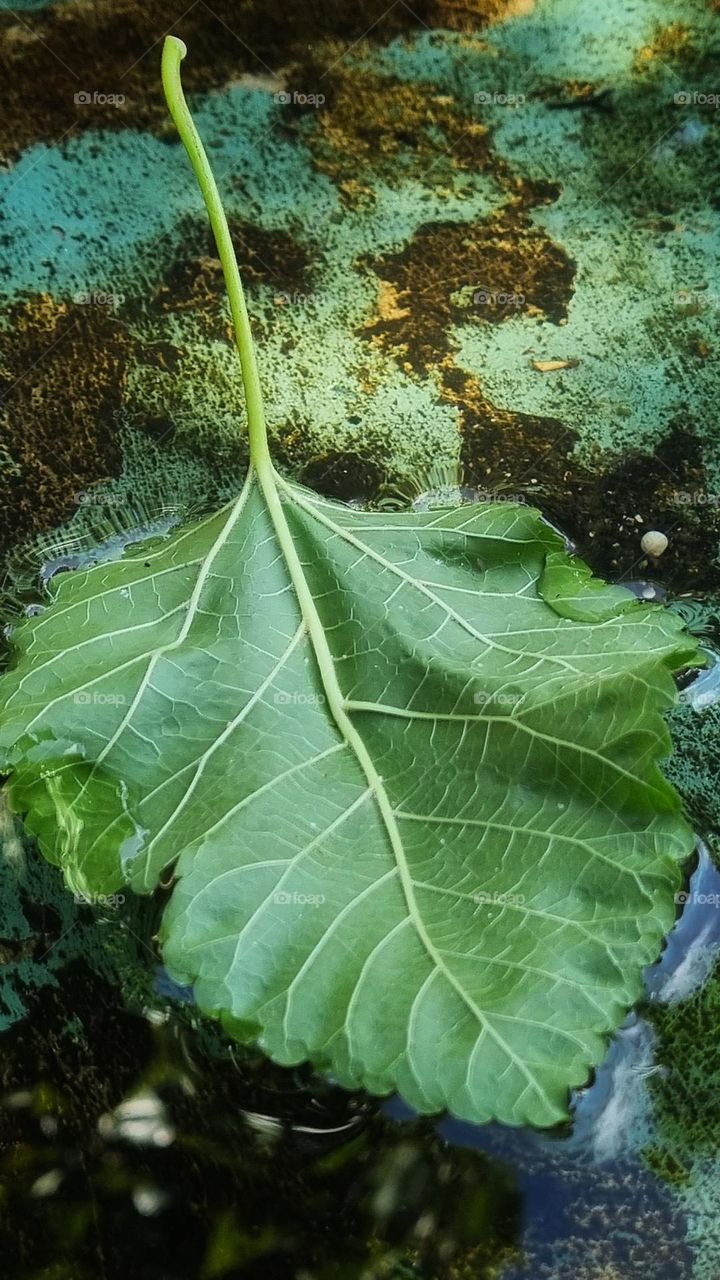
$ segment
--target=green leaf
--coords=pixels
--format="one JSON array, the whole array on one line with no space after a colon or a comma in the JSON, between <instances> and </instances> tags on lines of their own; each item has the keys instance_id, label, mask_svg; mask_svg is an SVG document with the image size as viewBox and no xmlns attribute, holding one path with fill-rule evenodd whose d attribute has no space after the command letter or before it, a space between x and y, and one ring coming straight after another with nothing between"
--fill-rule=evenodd
<instances>
[{"instance_id":1,"label":"green leaf","mask_svg":"<svg viewBox=\"0 0 720 1280\"><path fill-rule=\"evenodd\" d=\"M579 559L569 557L563 552L552 552L547 556L543 573L539 585L540 594L560 616L582 622L602 621L616 613L635 607L635 597L624 587L607 583L594 577L589 567Z\"/></svg>"},{"instance_id":2,"label":"green leaf","mask_svg":"<svg viewBox=\"0 0 720 1280\"><path fill-rule=\"evenodd\" d=\"M232 505L166 539L89 570L61 576L51 606L15 629L16 667L5 677L0 723L0 755L11 802L73 889L87 898L129 886L146 893L175 874L161 933L166 962L179 982L193 982L199 1004L284 1064L310 1059L344 1084L382 1094L397 1090L422 1111L449 1109L470 1120L549 1125L566 1115L568 1093L603 1056L606 1038L640 992L642 967L654 959L674 915L674 892L694 837L658 764L671 745L661 713L676 697L671 673L697 661L696 646L675 616L595 580L536 511L519 505L489 504L421 514L370 514L325 501L279 477L271 462L247 312L220 198L179 86L182 43L168 36L163 55L165 93L203 191L223 265L246 389L251 462L244 490Z\"/></svg>"},{"instance_id":3,"label":"green leaf","mask_svg":"<svg viewBox=\"0 0 720 1280\"><path fill-rule=\"evenodd\" d=\"M124 883L148 892L176 861L176 881L161 931L165 957L177 980L194 983L200 1006L255 1028L263 1048L281 1064L311 1058L346 1084L384 1093L396 1089L424 1112L447 1107L468 1119L549 1124L566 1114L567 1094L603 1056L605 1038L640 991L641 967L654 959L674 914L673 896L693 841L675 793L656 766L670 748L660 710L674 701L672 670L694 659L694 646L673 614L626 599L601 623L560 618L538 591L548 562L572 575L579 602L596 592L536 511L507 503L420 514L369 514L329 503L275 476L268 498L253 473L235 505L149 549L59 580L56 602L15 633L21 660L7 678L0 744L16 761L9 794L77 893L109 893Z\"/></svg>"}]
</instances>

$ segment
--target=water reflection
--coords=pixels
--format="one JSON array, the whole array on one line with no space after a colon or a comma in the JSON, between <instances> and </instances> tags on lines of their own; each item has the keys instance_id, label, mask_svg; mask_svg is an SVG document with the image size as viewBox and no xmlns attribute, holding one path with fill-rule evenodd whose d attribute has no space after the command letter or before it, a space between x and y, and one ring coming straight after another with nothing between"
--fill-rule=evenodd
<instances>
[{"instance_id":1,"label":"water reflection","mask_svg":"<svg viewBox=\"0 0 720 1280\"><path fill-rule=\"evenodd\" d=\"M323 1280L331 1277L501 1280L684 1280L691 1275L692 1251L684 1241L685 1221L665 1184L645 1163L656 1035L644 1017L632 1017L620 1032L592 1087L577 1096L575 1125L552 1134L415 1118L398 1099L381 1104L345 1093L304 1070L282 1070L223 1042L216 1030L199 1020L191 1003L157 993L173 989L159 970L153 999L143 1013L128 1013L112 987L77 960L62 974L62 986L37 992L27 1018L3 1037L0 1121L0 1221L4 1248L3 1277L44 1280L99 1280L132 1276L157 1280L254 1277Z\"/></svg>"},{"instance_id":2,"label":"water reflection","mask_svg":"<svg viewBox=\"0 0 720 1280\"><path fill-rule=\"evenodd\" d=\"M191 990L174 985L151 951L158 907L129 898L122 911L104 917L70 901L56 872L34 856L13 865L18 887L18 919L8 932L2 990L28 1005L28 1013L3 1035L0 1063L0 1226L3 1280L77 1280L227 1278L411 1277L448 1280L689 1280L694 1265L685 1209L672 1186L672 1151L658 1132L658 1116L671 1112L677 1085L665 1025L653 1011L684 1009L708 983L720 934L720 876L703 845L662 958L646 974L647 1001L625 1020L592 1084L575 1097L574 1123L549 1134L417 1117L397 1098L381 1103L337 1089L306 1071L274 1068L259 1055L231 1045L196 1013ZM42 940L43 966L27 967L34 934Z\"/></svg>"},{"instance_id":3,"label":"water reflection","mask_svg":"<svg viewBox=\"0 0 720 1280\"><path fill-rule=\"evenodd\" d=\"M449 1147L425 1120L400 1128L364 1098L351 1096L302 1072L273 1069L256 1056L231 1053L208 1027L194 1027L179 1009L170 1019L150 1019L123 1011L112 989L78 961L64 976L63 989L39 992L29 1017L4 1037L0 1118L0 1217L4 1247L3 1276L78 1280L134 1276L171 1280L189 1277L308 1277L435 1276L457 1267L457 1274L489 1278L499 1260L516 1252L521 1227L521 1201L512 1172L503 1160Z\"/></svg>"}]
</instances>

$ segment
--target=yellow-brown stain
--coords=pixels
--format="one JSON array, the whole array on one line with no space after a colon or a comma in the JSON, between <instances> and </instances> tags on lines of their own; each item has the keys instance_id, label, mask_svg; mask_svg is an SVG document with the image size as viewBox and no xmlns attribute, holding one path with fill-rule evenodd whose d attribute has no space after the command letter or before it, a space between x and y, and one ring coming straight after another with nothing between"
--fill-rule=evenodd
<instances>
[{"instance_id":1,"label":"yellow-brown stain","mask_svg":"<svg viewBox=\"0 0 720 1280\"><path fill-rule=\"evenodd\" d=\"M453 30L471 33L480 27L515 17L526 16L533 10L536 0L474 0L437 0L430 8L430 25L435 25Z\"/></svg>"},{"instance_id":2,"label":"yellow-brown stain","mask_svg":"<svg viewBox=\"0 0 720 1280\"><path fill-rule=\"evenodd\" d=\"M123 394L127 362L134 343L109 307L58 301L43 293L16 305L9 314L9 327L0 331L0 436L3 442L0 470L0 539L5 545L67 519L77 508L77 493L93 482L118 472L120 464L117 417Z\"/></svg>"},{"instance_id":3,"label":"yellow-brown stain","mask_svg":"<svg viewBox=\"0 0 720 1280\"><path fill-rule=\"evenodd\" d=\"M301 91L321 79L327 103L313 115L311 126L303 134L317 168L335 182L347 203L356 204L371 197L375 180L379 176L393 186L414 175L431 187L450 182L458 172L476 173L502 167L498 157L491 157L489 128L450 96L421 81L404 82L339 63L323 73L321 59L313 65L304 64L292 72L288 85ZM339 46L325 46L323 53L329 59L339 59Z\"/></svg>"},{"instance_id":4,"label":"yellow-brown stain","mask_svg":"<svg viewBox=\"0 0 720 1280\"><path fill-rule=\"evenodd\" d=\"M144 129L172 137L160 84L158 61L162 37L170 30L186 42L192 54L182 68L187 92L204 92L223 86L244 73L280 75L287 67L308 65L309 51L328 41L336 41L339 58L363 41L366 45L381 44L404 32L422 31L435 23L472 31L512 10L513 3L484 0L462 6L430 0L387 5L386 0L309 0L288 6L283 0L214 0L212 5L175 0L157 0L151 5L129 0L72 0L39 11L0 14L0 157L9 160L34 142L57 140L87 129ZM81 106L74 101L77 91L124 96L123 104L99 101ZM308 90L308 75L303 73L304 89Z\"/></svg>"},{"instance_id":5,"label":"yellow-brown stain","mask_svg":"<svg viewBox=\"0 0 720 1280\"><path fill-rule=\"evenodd\" d=\"M675 21L663 27L659 27L656 31L651 42L638 50L633 63L633 71L638 72L643 72L656 61L680 59L692 49L691 32L687 25L679 21Z\"/></svg>"},{"instance_id":6,"label":"yellow-brown stain","mask_svg":"<svg viewBox=\"0 0 720 1280\"><path fill-rule=\"evenodd\" d=\"M422 226L403 249L365 262L380 279L379 305L360 332L395 358L406 371L427 375L444 355L453 350L452 325L459 323L499 323L514 314L543 315L557 323L565 318L573 287L574 264L567 254L533 223L522 200L511 201L487 220L471 223L435 223Z\"/></svg>"}]
</instances>

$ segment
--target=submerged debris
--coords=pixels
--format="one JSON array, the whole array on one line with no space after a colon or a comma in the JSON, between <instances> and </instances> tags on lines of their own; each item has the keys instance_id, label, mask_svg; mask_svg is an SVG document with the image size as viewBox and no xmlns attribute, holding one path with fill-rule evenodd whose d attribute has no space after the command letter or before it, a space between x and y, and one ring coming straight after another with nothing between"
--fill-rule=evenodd
<instances>
[{"instance_id":1,"label":"submerged debris","mask_svg":"<svg viewBox=\"0 0 720 1280\"><path fill-rule=\"evenodd\" d=\"M536 371L544 373L567 369L572 369L580 366L580 360L575 358L563 359L532 360L532 366Z\"/></svg>"}]
</instances>

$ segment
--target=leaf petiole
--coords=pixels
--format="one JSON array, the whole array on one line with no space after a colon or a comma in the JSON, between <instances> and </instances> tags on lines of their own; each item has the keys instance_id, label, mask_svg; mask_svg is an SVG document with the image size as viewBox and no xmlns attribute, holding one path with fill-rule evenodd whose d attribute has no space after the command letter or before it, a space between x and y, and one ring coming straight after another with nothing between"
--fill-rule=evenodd
<instances>
[{"instance_id":1,"label":"leaf petiole","mask_svg":"<svg viewBox=\"0 0 720 1280\"><path fill-rule=\"evenodd\" d=\"M168 107L197 179L208 213L223 271L233 322L236 344L240 358L247 411L250 454L251 461L260 476L272 470L262 396L255 351L243 288L226 216L210 164L186 102L181 82L180 65L187 52L184 42L169 34L165 39L162 57L162 81Z\"/></svg>"}]
</instances>

